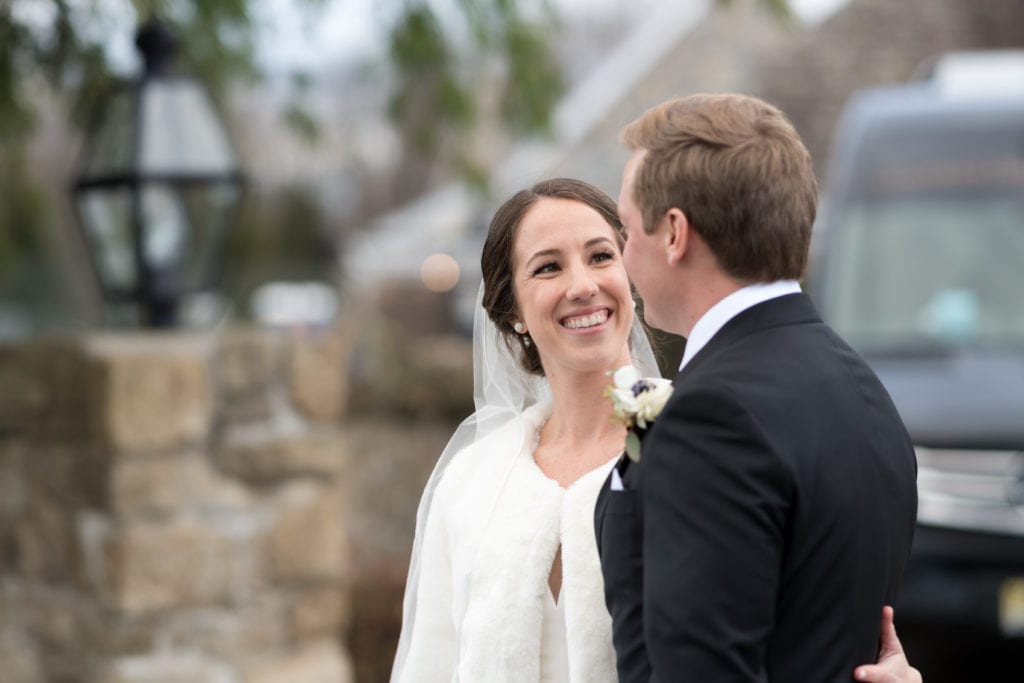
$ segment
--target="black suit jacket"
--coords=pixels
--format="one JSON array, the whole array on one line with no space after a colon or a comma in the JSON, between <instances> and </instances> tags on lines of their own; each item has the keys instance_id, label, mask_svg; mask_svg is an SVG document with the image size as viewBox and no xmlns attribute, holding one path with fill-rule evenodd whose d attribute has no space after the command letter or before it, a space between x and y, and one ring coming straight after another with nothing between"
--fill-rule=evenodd
<instances>
[{"instance_id":1,"label":"black suit jacket","mask_svg":"<svg viewBox=\"0 0 1024 683\"><path fill-rule=\"evenodd\" d=\"M798 293L760 303L730 320L674 379L674 394L644 438L640 463L619 462L625 491L609 491L607 481L596 502L595 525L621 681L740 681L850 681L855 665L876 660L882 604L894 602L909 552L916 513L916 461L910 439L885 389L862 359L820 320L808 297Z\"/></svg>"}]
</instances>

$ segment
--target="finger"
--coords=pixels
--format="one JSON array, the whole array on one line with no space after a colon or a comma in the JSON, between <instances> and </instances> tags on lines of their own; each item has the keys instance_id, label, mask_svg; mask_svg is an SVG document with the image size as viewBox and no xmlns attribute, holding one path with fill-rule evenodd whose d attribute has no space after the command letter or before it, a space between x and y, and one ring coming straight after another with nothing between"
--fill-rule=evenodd
<instances>
[{"instance_id":1,"label":"finger","mask_svg":"<svg viewBox=\"0 0 1024 683\"><path fill-rule=\"evenodd\" d=\"M903 654L902 646L897 636L894 624L894 609L887 605L883 607L880 637L880 650L883 656L888 653L894 653Z\"/></svg>"},{"instance_id":2,"label":"finger","mask_svg":"<svg viewBox=\"0 0 1024 683\"><path fill-rule=\"evenodd\" d=\"M854 672L854 678L859 681L865 681L869 683L891 683L893 679L886 668L876 665L864 665L856 668Z\"/></svg>"}]
</instances>

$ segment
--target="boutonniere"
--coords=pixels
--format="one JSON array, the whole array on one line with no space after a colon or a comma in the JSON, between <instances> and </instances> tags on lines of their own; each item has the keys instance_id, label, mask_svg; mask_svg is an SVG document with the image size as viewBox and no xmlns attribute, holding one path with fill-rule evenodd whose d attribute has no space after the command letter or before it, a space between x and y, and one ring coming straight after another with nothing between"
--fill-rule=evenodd
<instances>
[{"instance_id":1,"label":"boutonniere","mask_svg":"<svg viewBox=\"0 0 1024 683\"><path fill-rule=\"evenodd\" d=\"M611 373L614 382L605 389L604 395L612 400L614 420L627 427L625 450L628 457L636 463L640 460L640 435L654 422L672 393L672 381L662 378L642 378L636 368L630 365L621 368Z\"/></svg>"}]
</instances>

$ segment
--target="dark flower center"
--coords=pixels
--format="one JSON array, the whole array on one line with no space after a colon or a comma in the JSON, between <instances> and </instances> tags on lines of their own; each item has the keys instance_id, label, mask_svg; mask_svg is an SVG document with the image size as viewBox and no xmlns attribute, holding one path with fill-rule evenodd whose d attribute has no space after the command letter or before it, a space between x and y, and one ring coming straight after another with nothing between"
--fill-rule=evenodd
<instances>
[{"instance_id":1,"label":"dark flower center","mask_svg":"<svg viewBox=\"0 0 1024 683\"><path fill-rule=\"evenodd\" d=\"M631 386L631 390L634 396L637 397L641 394L653 388L651 384L645 380L641 379L635 383Z\"/></svg>"}]
</instances>

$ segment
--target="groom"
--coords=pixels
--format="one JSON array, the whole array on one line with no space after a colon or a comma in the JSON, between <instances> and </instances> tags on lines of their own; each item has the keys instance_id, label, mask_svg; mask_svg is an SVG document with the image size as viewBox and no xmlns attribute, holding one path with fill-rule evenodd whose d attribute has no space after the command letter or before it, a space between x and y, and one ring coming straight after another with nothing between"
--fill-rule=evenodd
<instances>
[{"instance_id":1,"label":"groom","mask_svg":"<svg viewBox=\"0 0 1024 683\"><path fill-rule=\"evenodd\" d=\"M736 95L694 95L658 105L626 128L622 138L634 152L625 166L618 211L628 234L623 258L651 325L688 338L672 397L644 436L639 462L621 459L598 498L595 523L621 681L636 681L849 681L855 665L877 658L881 607L894 601L910 547L916 510L915 458L909 437L885 389L861 358L821 320L798 283L806 264L817 193L811 158L792 126L779 110L755 98Z\"/></svg>"}]
</instances>

